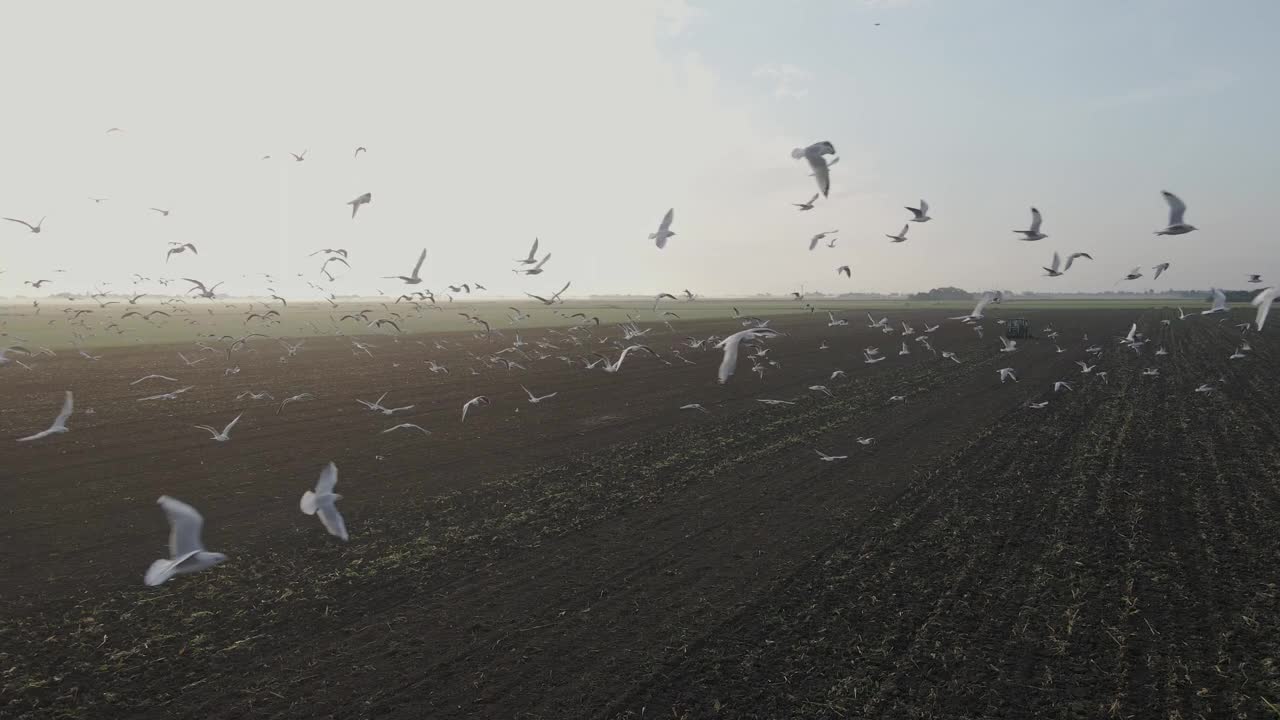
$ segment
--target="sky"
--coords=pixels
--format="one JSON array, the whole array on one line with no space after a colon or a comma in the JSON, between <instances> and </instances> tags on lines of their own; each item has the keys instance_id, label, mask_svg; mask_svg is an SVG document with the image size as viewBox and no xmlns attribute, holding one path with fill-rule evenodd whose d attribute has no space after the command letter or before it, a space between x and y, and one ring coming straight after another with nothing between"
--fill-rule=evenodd
<instances>
[{"instance_id":1,"label":"sky","mask_svg":"<svg viewBox=\"0 0 1280 720\"><path fill-rule=\"evenodd\" d=\"M901 292L940 286L1066 292L1108 290L1134 265L1147 275L1121 289L1243 287L1247 272L1280 279L1270 203L1280 184L1280 100L1267 80L1280 61L1280 4L1269 0L1042 0L568 0L410 3L236 2L50 2L13 4L0 60L8 72L0 189L0 216L46 221L39 236L14 223L0 223L0 295L127 290L132 277L192 277L236 294L264 293L268 284L292 298L318 297L308 279L342 294L394 293L424 247L423 288L479 281L494 295L549 294L571 280L568 295L679 292L713 296L808 291ZM830 196L803 214L792 207L816 192L808 167L789 151L823 139L839 150ZM1174 238L1152 235L1168 221L1162 189L1180 194L1198 231ZM328 283L313 250L347 248L352 267ZM536 236L551 258L536 278L511 272ZM1062 278L1041 276L1054 251L1091 253ZM887 243L923 197L934 221L913 225L905 244ZM1046 240L1020 243L1012 231L1027 227L1031 205L1043 211ZM661 251L647 238L671 206L676 234ZM839 229L836 248L806 249L813 233ZM366 191L374 198L352 221L347 201ZM194 243L200 252L164 258L170 242ZM1151 282L1151 265L1173 264L1159 281ZM53 279L38 292L22 282Z\"/></svg>"}]
</instances>

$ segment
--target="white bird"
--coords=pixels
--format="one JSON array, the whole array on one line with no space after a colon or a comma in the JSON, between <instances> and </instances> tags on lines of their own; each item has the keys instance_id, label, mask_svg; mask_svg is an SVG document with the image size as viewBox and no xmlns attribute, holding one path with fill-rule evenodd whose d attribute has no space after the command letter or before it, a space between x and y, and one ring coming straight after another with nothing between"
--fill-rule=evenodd
<instances>
[{"instance_id":1,"label":"white bird","mask_svg":"<svg viewBox=\"0 0 1280 720\"><path fill-rule=\"evenodd\" d=\"M1072 391L1073 389L1071 385L1067 382L1063 381L1056 381L1053 386L1053 392L1060 392L1064 388L1068 391Z\"/></svg>"},{"instance_id":2,"label":"white bird","mask_svg":"<svg viewBox=\"0 0 1280 720\"><path fill-rule=\"evenodd\" d=\"M1159 278L1163 272L1165 272L1170 266L1170 262L1165 262L1152 267L1155 272L1153 277L1153 281Z\"/></svg>"},{"instance_id":3,"label":"white bird","mask_svg":"<svg viewBox=\"0 0 1280 720\"><path fill-rule=\"evenodd\" d=\"M1028 402L1027 407L1034 409L1042 409L1050 403L1047 401L1042 401L1040 402Z\"/></svg>"},{"instance_id":4,"label":"white bird","mask_svg":"<svg viewBox=\"0 0 1280 720\"><path fill-rule=\"evenodd\" d=\"M189 367L204 361L209 358L198 358L194 360L189 360L179 351L178 355L185 365Z\"/></svg>"},{"instance_id":5,"label":"white bird","mask_svg":"<svg viewBox=\"0 0 1280 720\"><path fill-rule=\"evenodd\" d=\"M1036 241L1047 238L1048 236L1040 232L1042 220L1040 211L1037 208L1031 207L1032 221L1029 230L1015 230L1014 232L1024 236L1020 239L1024 241Z\"/></svg>"},{"instance_id":6,"label":"white bird","mask_svg":"<svg viewBox=\"0 0 1280 720\"><path fill-rule=\"evenodd\" d=\"M1248 283L1256 284L1262 282L1262 278L1260 274L1248 274Z\"/></svg>"},{"instance_id":7,"label":"white bird","mask_svg":"<svg viewBox=\"0 0 1280 720\"><path fill-rule=\"evenodd\" d=\"M901 356L909 355L910 351L906 341L903 341L901 348L898 354Z\"/></svg>"},{"instance_id":8,"label":"white bird","mask_svg":"<svg viewBox=\"0 0 1280 720\"><path fill-rule=\"evenodd\" d=\"M718 382L725 385L735 372L741 341L763 337L775 337L781 334L777 331L762 327L758 327L745 330L732 334L718 343L715 347L723 350L723 357L718 372Z\"/></svg>"},{"instance_id":9,"label":"white bird","mask_svg":"<svg viewBox=\"0 0 1280 720\"><path fill-rule=\"evenodd\" d=\"M371 192L367 192L346 203L352 207L352 212L351 217L354 219L360 206L371 203L372 197Z\"/></svg>"},{"instance_id":10,"label":"white bird","mask_svg":"<svg viewBox=\"0 0 1280 720\"><path fill-rule=\"evenodd\" d=\"M522 389L526 392L529 398L529 402L532 404L536 404L548 399L553 398L559 393L557 391L550 394L539 397L534 395L527 387L521 385Z\"/></svg>"},{"instance_id":11,"label":"white bird","mask_svg":"<svg viewBox=\"0 0 1280 720\"><path fill-rule=\"evenodd\" d=\"M537 261L535 259L539 244L539 239L536 238L530 250L527 258L514 261L520 264L533 264Z\"/></svg>"},{"instance_id":12,"label":"white bird","mask_svg":"<svg viewBox=\"0 0 1280 720\"><path fill-rule=\"evenodd\" d=\"M695 410L700 411L707 414L710 414L708 410L700 404L696 403L691 403L679 407L680 410Z\"/></svg>"},{"instance_id":13,"label":"white bird","mask_svg":"<svg viewBox=\"0 0 1280 720\"><path fill-rule=\"evenodd\" d=\"M886 234L886 237L890 238L891 242L896 243L906 242L909 226L905 224L898 235L890 235Z\"/></svg>"},{"instance_id":14,"label":"white bird","mask_svg":"<svg viewBox=\"0 0 1280 720\"><path fill-rule=\"evenodd\" d=\"M1193 392L1201 393L1205 393L1212 392L1214 388L1208 383L1204 383L1197 387Z\"/></svg>"},{"instance_id":15,"label":"white bird","mask_svg":"<svg viewBox=\"0 0 1280 720\"><path fill-rule=\"evenodd\" d=\"M171 497L162 495L157 501L165 512L170 526L169 559L159 559L153 562L144 576L144 583L149 586L157 586L165 582L175 575L193 573L213 567L227 560L226 554L207 552L200 537L204 520L200 513L189 505Z\"/></svg>"},{"instance_id":16,"label":"white bird","mask_svg":"<svg viewBox=\"0 0 1280 720\"><path fill-rule=\"evenodd\" d=\"M1096 364L1091 366L1084 361L1076 361L1076 363L1081 369L1082 374L1088 374L1092 372L1096 368Z\"/></svg>"},{"instance_id":17,"label":"white bird","mask_svg":"<svg viewBox=\"0 0 1280 720\"><path fill-rule=\"evenodd\" d=\"M1018 380L1013 369L1011 368L1002 368L998 370L1001 384L1005 383L1007 379L1011 379L1018 383Z\"/></svg>"},{"instance_id":18,"label":"white bird","mask_svg":"<svg viewBox=\"0 0 1280 720\"><path fill-rule=\"evenodd\" d=\"M814 449L815 453L819 456L820 460L826 462L834 462L832 461L847 459L849 456L839 456L827 455L821 451Z\"/></svg>"},{"instance_id":19,"label":"white bird","mask_svg":"<svg viewBox=\"0 0 1280 720\"><path fill-rule=\"evenodd\" d=\"M206 425L196 425L195 428L204 430L210 433L214 441L221 442L226 442L230 440L229 433L239 420L243 413L238 415L219 432L216 428Z\"/></svg>"},{"instance_id":20,"label":"white bird","mask_svg":"<svg viewBox=\"0 0 1280 720\"><path fill-rule=\"evenodd\" d=\"M656 246L660 249L664 248L669 238L677 233L670 230L674 217L674 208L670 208L665 214L656 232L650 234L648 238L655 241Z\"/></svg>"},{"instance_id":21,"label":"white bird","mask_svg":"<svg viewBox=\"0 0 1280 720\"><path fill-rule=\"evenodd\" d=\"M632 350L642 350L658 358L657 353L647 346L641 345L631 345L624 349L616 362L611 363L608 358L598 353L593 354L603 360L601 366L604 371L610 373L618 373L626 357Z\"/></svg>"},{"instance_id":22,"label":"white bird","mask_svg":"<svg viewBox=\"0 0 1280 720\"><path fill-rule=\"evenodd\" d=\"M829 165L824 156L828 155L836 155L836 150L830 141L820 141L802 149L797 147L790 152L793 159L805 158L811 168L820 193L825 197L829 195L830 183Z\"/></svg>"},{"instance_id":23,"label":"white bird","mask_svg":"<svg viewBox=\"0 0 1280 720\"><path fill-rule=\"evenodd\" d=\"M862 445L866 446L871 444L875 442L875 437L866 437L860 436L856 438L855 437L855 441Z\"/></svg>"},{"instance_id":24,"label":"white bird","mask_svg":"<svg viewBox=\"0 0 1280 720\"><path fill-rule=\"evenodd\" d=\"M874 356L864 351L864 364L874 364L882 361L886 359L884 356Z\"/></svg>"},{"instance_id":25,"label":"white bird","mask_svg":"<svg viewBox=\"0 0 1280 720\"><path fill-rule=\"evenodd\" d=\"M384 279L400 279L406 284L417 284L421 283L421 279L419 273L426 256L426 249L424 248L421 252L412 272L409 276L385 276Z\"/></svg>"},{"instance_id":26,"label":"white bird","mask_svg":"<svg viewBox=\"0 0 1280 720\"><path fill-rule=\"evenodd\" d=\"M1242 359L1247 357L1244 353L1241 348L1238 347L1233 354L1229 356L1229 360Z\"/></svg>"},{"instance_id":27,"label":"white bird","mask_svg":"<svg viewBox=\"0 0 1280 720\"><path fill-rule=\"evenodd\" d=\"M173 382L177 382L176 378L155 374L149 374L130 383L131 386L139 384L147 380L154 379L159 379Z\"/></svg>"},{"instance_id":28,"label":"white bird","mask_svg":"<svg viewBox=\"0 0 1280 720\"><path fill-rule=\"evenodd\" d=\"M551 256L551 253L546 253L542 259L531 268L527 269L516 269L512 272L519 274L523 273L529 276L537 275L543 272L543 265L548 261Z\"/></svg>"},{"instance_id":29,"label":"white bird","mask_svg":"<svg viewBox=\"0 0 1280 720\"><path fill-rule=\"evenodd\" d=\"M942 358L951 360L957 364L961 364L961 361L955 356L954 352L948 351L944 351L940 354Z\"/></svg>"},{"instance_id":30,"label":"white bird","mask_svg":"<svg viewBox=\"0 0 1280 720\"><path fill-rule=\"evenodd\" d=\"M834 394L825 386L821 385L813 385L808 387L809 390L822 393L830 397L835 398Z\"/></svg>"},{"instance_id":31,"label":"white bird","mask_svg":"<svg viewBox=\"0 0 1280 720\"><path fill-rule=\"evenodd\" d=\"M844 326L848 326L848 321L844 319L837 320L834 316L833 312L828 311L829 319L828 327Z\"/></svg>"},{"instance_id":32,"label":"white bird","mask_svg":"<svg viewBox=\"0 0 1280 720\"><path fill-rule=\"evenodd\" d=\"M834 370L829 379L829 381L834 381L838 379L847 379L847 374L842 370Z\"/></svg>"},{"instance_id":33,"label":"white bird","mask_svg":"<svg viewBox=\"0 0 1280 720\"><path fill-rule=\"evenodd\" d=\"M73 411L73 395L71 391L65 391L64 402L59 413L49 428L36 434L21 438L16 441L20 442L24 442L36 440L55 434L67 433L69 430L65 424Z\"/></svg>"},{"instance_id":34,"label":"white bird","mask_svg":"<svg viewBox=\"0 0 1280 720\"><path fill-rule=\"evenodd\" d=\"M1262 290L1251 300L1251 304L1257 308L1257 312L1255 320L1255 325L1258 331L1261 332L1277 293L1277 287L1270 287Z\"/></svg>"},{"instance_id":35,"label":"white bird","mask_svg":"<svg viewBox=\"0 0 1280 720\"><path fill-rule=\"evenodd\" d=\"M1155 231L1155 235L1177 235L1189 233L1197 228L1184 222L1184 216L1186 209L1185 203L1175 195L1167 191L1162 191L1162 195L1167 203L1170 210L1168 226L1163 230Z\"/></svg>"},{"instance_id":36,"label":"white bird","mask_svg":"<svg viewBox=\"0 0 1280 720\"><path fill-rule=\"evenodd\" d=\"M338 470L334 462L329 462L322 470L316 482L314 491L305 491L300 500L300 508L303 513L309 515L317 515L328 533L344 541L349 539L344 519L336 507L336 501L343 499L342 495L333 492L338 480Z\"/></svg>"},{"instance_id":37,"label":"white bird","mask_svg":"<svg viewBox=\"0 0 1280 720\"><path fill-rule=\"evenodd\" d=\"M1213 305L1209 310L1203 311L1199 314L1205 315L1209 314L1228 313L1229 311L1226 305L1227 302L1225 294L1221 289L1215 288L1211 288L1213 295Z\"/></svg>"},{"instance_id":38,"label":"white bird","mask_svg":"<svg viewBox=\"0 0 1280 720\"><path fill-rule=\"evenodd\" d=\"M1091 254L1081 252L1073 253L1068 256L1065 266L1059 271L1060 258L1059 253L1055 250L1051 266L1042 268L1046 271L1045 275L1051 277L1057 277L1066 273L1070 268L1076 258L1083 257L1092 260Z\"/></svg>"},{"instance_id":39,"label":"white bird","mask_svg":"<svg viewBox=\"0 0 1280 720\"><path fill-rule=\"evenodd\" d=\"M364 406L368 409L374 412L379 412L387 416L393 415L397 412L413 409L415 405L406 406L394 408L388 408L382 405L382 401L388 393L384 392L377 400L371 403L357 398L356 401Z\"/></svg>"},{"instance_id":40,"label":"white bird","mask_svg":"<svg viewBox=\"0 0 1280 720\"><path fill-rule=\"evenodd\" d=\"M773 406L780 405L795 405L796 403L792 401L786 401L774 399L757 399L757 402Z\"/></svg>"},{"instance_id":41,"label":"white bird","mask_svg":"<svg viewBox=\"0 0 1280 720\"><path fill-rule=\"evenodd\" d=\"M799 211L806 211L814 209L814 204L820 195L815 193L811 199L804 203L793 203L793 206L799 208Z\"/></svg>"},{"instance_id":42,"label":"white bird","mask_svg":"<svg viewBox=\"0 0 1280 720\"><path fill-rule=\"evenodd\" d=\"M969 315L949 318L955 320L959 320L969 322L980 320L984 317L983 311L987 305L993 302L1000 302L1000 293L990 291L983 294L977 303L974 309ZM926 328L926 332L932 332L932 331Z\"/></svg>"},{"instance_id":43,"label":"white bird","mask_svg":"<svg viewBox=\"0 0 1280 720\"><path fill-rule=\"evenodd\" d=\"M1015 352L1017 349L1017 345L1016 340L1011 340L1001 335L999 338L1003 346L1000 352L1007 353Z\"/></svg>"},{"instance_id":44,"label":"white bird","mask_svg":"<svg viewBox=\"0 0 1280 720\"><path fill-rule=\"evenodd\" d=\"M926 222L932 219L932 218L928 216L929 205L926 201L922 199L919 208L905 207L915 216L910 220L913 222Z\"/></svg>"},{"instance_id":45,"label":"white bird","mask_svg":"<svg viewBox=\"0 0 1280 720\"><path fill-rule=\"evenodd\" d=\"M486 406L490 404L490 400L484 396L478 396L466 402L462 408L462 417L461 419L464 423L469 410L472 407Z\"/></svg>"},{"instance_id":46,"label":"white bird","mask_svg":"<svg viewBox=\"0 0 1280 720\"><path fill-rule=\"evenodd\" d=\"M1143 277L1143 275L1139 267L1135 267L1121 280L1134 280Z\"/></svg>"},{"instance_id":47,"label":"white bird","mask_svg":"<svg viewBox=\"0 0 1280 720\"><path fill-rule=\"evenodd\" d=\"M187 392L195 386L188 386L169 392L137 399L137 402L157 400L170 400L177 399L178 395Z\"/></svg>"},{"instance_id":48,"label":"white bird","mask_svg":"<svg viewBox=\"0 0 1280 720\"><path fill-rule=\"evenodd\" d=\"M431 434L429 431L416 424L410 423L402 423L382 431L381 434L389 433L401 429L415 429L420 431L425 435Z\"/></svg>"}]
</instances>

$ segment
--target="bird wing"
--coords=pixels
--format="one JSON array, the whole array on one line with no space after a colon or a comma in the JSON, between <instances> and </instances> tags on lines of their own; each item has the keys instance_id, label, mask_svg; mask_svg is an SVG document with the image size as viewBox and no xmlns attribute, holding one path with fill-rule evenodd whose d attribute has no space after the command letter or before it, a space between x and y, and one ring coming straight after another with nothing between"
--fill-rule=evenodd
<instances>
[{"instance_id":1,"label":"bird wing","mask_svg":"<svg viewBox=\"0 0 1280 720\"><path fill-rule=\"evenodd\" d=\"M338 470L335 463L329 462L321 471L315 486L315 493L319 495L332 494L335 488L338 478Z\"/></svg>"},{"instance_id":2,"label":"bird wing","mask_svg":"<svg viewBox=\"0 0 1280 720\"><path fill-rule=\"evenodd\" d=\"M1162 191L1162 195L1168 204L1170 209L1169 224L1170 226L1182 224L1186 207L1185 203L1175 195L1167 191Z\"/></svg>"},{"instance_id":3,"label":"bird wing","mask_svg":"<svg viewBox=\"0 0 1280 720\"><path fill-rule=\"evenodd\" d=\"M72 391L66 391L63 405L51 428L65 428L65 423L71 415L73 411L73 396Z\"/></svg>"},{"instance_id":4,"label":"bird wing","mask_svg":"<svg viewBox=\"0 0 1280 720\"><path fill-rule=\"evenodd\" d=\"M1060 258L1059 253L1055 250L1051 264L1051 269L1053 272L1057 272L1059 268L1060 264Z\"/></svg>"},{"instance_id":5,"label":"bird wing","mask_svg":"<svg viewBox=\"0 0 1280 720\"><path fill-rule=\"evenodd\" d=\"M827 197L829 193L830 183L829 167L824 157L819 153L806 151L805 156L812 170L820 192L823 197Z\"/></svg>"},{"instance_id":6,"label":"bird wing","mask_svg":"<svg viewBox=\"0 0 1280 720\"><path fill-rule=\"evenodd\" d=\"M1031 233L1038 235L1042 220L1040 211L1037 208L1031 207L1032 218L1032 222L1029 229Z\"/></svg>"},{"instance_id":7,"label":"bird wing","mask_svg":"<svg viewBox=\"0 0 1280 720\"><path fill-rule=\"evenodd\" d=\"M171 529L169 544L171 556L175 558L204 550L201 538L203 516L191 506L168 496L161 496L157 502L166 513Z\"/></svg>"},{"instance_id":8,"label":"bird wing","mask_svg":"<svg viewBox=\"0 0 1280 720\"><path fill-rule=\"evenodd\" d=\"M426 253L425 247L421 252L412 272L411 277L418 277L420 269L425 259Z\"/></svg>"},{"instance_id":9,"label":"bird wing","mask_svg":"<svg viewBox=\"0 0 1280 720\"><path fill-rule=\"evenodd\" d=\"M1255 323L1259 332L1261 332L1277 291L1277 288L1267 288L1256 295L1251 302L1258 308Z\"/></svg>"},{"instance_id":10,"label":"bird wing","mask_svg":"<svg viewBox=\"0 0 1280 720\"><path fill-rule=\"evenodd\" d=\"M535 259L539 244L539 239L535 237L535 240L530 250L528 257L528 262L533 262Z\"/></svg>"},{"instance_id":11,"label":"bird wing","mask_svg":"<svg viewBox=\"0 0 1280 720\"><path fill-rule=\"evenodd\" d=\"M31 224L23 220L12 218L6 217L2 219L9 221L22 224L33 230L36 229Z\"/></svg>"},{"instance_id":12,"label":"bird wing","mask_svg":"<svg viewBox=\"0 0 1280 720\"><path fill-rule=\"evenodd\" d=\"M237 415L232 421L228 423L222 431L221 435L228 435L232 428L237 424L243 413Z\"/></svg>"},{"instance_id":13,"label":"bird wing","mask_svg":"<svg viewBox=\"0 0 1280 720\"><path fill-rule=\"evenodd\" d=\"M664 233L668 232L674 218L674 208L670 208L665 214L659 226L659 233Z\"/></svg>"},{"instance_id":14,"label":"bird wing","mask_svg":"<svg viewBox=\"0 0 1280 720\"><path fill-rule=\"evenodd\" d=\"M751 331L742 331L731 335L719 343L718 347L723 349L723 357L718 372L718 382L723 385L731 378L735 371L738 358L740 342Z\"/></svg>"},{"instance_id":15,"label":"bird wing","mask_svg":"<svg viewBox=\"0 0 1280 720\"><path fill-rule=\"evenodd\" d=\"M325 529L332 535L346 541L348 537L344 519L331 498L327 498L317 506L317 515Z\"/></svg>"},{"instance_id":16,"label":"bird wing","mask_svg":"<svg viewBox=\"0 0 1280 720\"><path fill-rule=\"evenodd\" d=\"M1214 287L1213 291L1214 299L1214 308L1226 307L1226 297L1224 292L1220 289Z\"/></svg>"},{"instance_id":17,"label":"bird wing","mask_svg":"<svg viewBox=\"0 0 1280 720\"><path fill-rule=\"evenodd\" d=\"M535 265L534 270L538 270L548 261L551 256L551 253L548 253Z\"/></svg>"}]
</instances>

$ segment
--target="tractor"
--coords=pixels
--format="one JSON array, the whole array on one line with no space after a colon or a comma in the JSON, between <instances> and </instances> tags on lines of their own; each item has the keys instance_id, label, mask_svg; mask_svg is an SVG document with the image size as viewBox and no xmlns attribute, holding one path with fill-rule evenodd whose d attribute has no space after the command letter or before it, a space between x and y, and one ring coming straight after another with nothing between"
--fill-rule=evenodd
<instances>
[{"instance_id":1,"label":"tractor","mask_svg":"<svg viewBox=\"0 0 1280 720\"><path fill-rule=\"evenodd\" d=\"M1010 339L1025 339L1031 337L1030 332L1030 324L1028 320L1024 318L1015 318L1006 321L1006 337Z\"/></svg>"}]
</instances>

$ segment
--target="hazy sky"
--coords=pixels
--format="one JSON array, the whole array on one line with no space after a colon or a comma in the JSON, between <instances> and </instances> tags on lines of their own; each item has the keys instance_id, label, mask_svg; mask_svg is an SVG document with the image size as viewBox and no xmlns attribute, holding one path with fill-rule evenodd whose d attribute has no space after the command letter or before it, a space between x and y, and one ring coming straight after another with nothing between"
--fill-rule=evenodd
<instances>
[{"instance_id":1,"label":"hazy sky","mask_svg":"<svg viewBox=\"0 0 1280 720\"><path fill-rule=\"evenodd\" d=\"M20 293L22 280L55 279L43 292L84 291L103 279L124 290L130 273L224 281L231 292L262 292L256 272L275 272L292 296L307 296L298 273L319 281L317 248L345 247L354 268L332 285L338 293L399 289L379 276L406 273L425 246L425 287L480 281L496 293L551 292L572 279L570 294L691 290L703 294L820 290L905 291L941 285L1022 290L1106 290L1132 266L1173 262L1160 283L1125 283L1125 289L1242 286L1247 271L1279 276L1271 199L1280 187L1279 104L1271 75L1280 64L1280 3L1269 0L1209 3L1202 0L796 0L500 0L493 2L10 3L0 61L7 68L0 215L47 221L39 237L9 222L0 231L0 293ZM790 206L814 193L806 165L789 157L790 148L825 138L841 151L830 199L803 215ZM1181 194L1198 233L1155 238L1167 215L1160 189ZM553 255L539 278L516 278L510 270L536 235ZM1060 279L1039 277L1054 250L1094 254ZM913 226L906 244L887 243L922 196L930 201L934 222ZM1027 227L1032 204L1045 213L1044 242L1017 242L1011 230ZM673 205L676 235L661 252L646 237ZM812 233L840 228L837 249L806 250ZM201 251L163 262L168 241L194 242ZM353 223L345 202L368 190L375 198ZM853 266L852 281L835 275L841 264ZM146 211L150 205L173 210L167 219ZM288 157L307 148L305 163Z\"/></svg>"}]
</instances>

